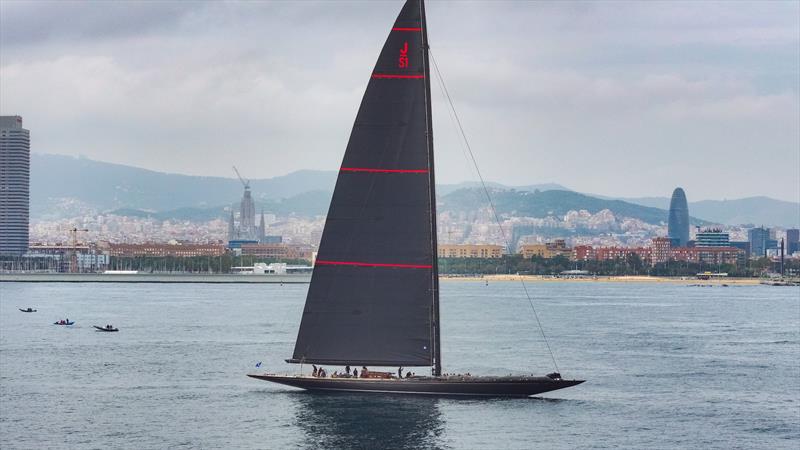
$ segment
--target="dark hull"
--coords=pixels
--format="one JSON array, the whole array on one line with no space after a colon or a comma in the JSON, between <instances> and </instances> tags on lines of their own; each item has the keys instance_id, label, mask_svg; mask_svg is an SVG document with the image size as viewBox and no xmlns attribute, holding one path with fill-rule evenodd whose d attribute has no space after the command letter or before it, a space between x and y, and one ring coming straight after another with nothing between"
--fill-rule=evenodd
<instances>
[{"instance_id":1,"label":"dark hull","mask_svg":"<svg viewBox=\"0 0 800 450\"><path fill-rule=\"evenodd\" d=\"M372 379L350 378L322 378L266 374L248 374L249 377L309 390L359 392L415 394L445 396L525 397L577 385L585 380L555 380L545 377L419 377L408 379Z\"/></svg>"},{"instance_id":2,"label":"dark hull","mask_svg":"<svg viewBox=\"0 0 800 450\"><path fill-rule=\"evenodd\" d=\"M103 327L95 326L93 327L96 328L96 331L107 332L116 332L119 330L116 328L108 329Z\"/></svg>"}]
</instances>

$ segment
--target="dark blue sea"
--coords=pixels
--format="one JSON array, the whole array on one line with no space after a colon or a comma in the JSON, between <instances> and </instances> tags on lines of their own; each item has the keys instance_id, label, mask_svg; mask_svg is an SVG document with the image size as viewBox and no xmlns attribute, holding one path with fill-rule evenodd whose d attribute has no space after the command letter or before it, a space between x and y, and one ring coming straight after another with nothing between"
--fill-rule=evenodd
<instances>
[{"instance_id":1,"label":"dark blue sea","mask_svg":"<svg viewBox=\"0 0 800 450\"><path fill-rule=\"evenodd\" d=\"M731 448L800 449L800 288L758 286L700 287L654 284L565 282L528 284L563 377L588 379L580 386L528 399L453 399L373 394L311 394L244 377L260 360L264 371L297 371L282 361L292 352L307 285L110 284L0 283L0 448L408 448L520 449L621 448ZM554 369L518 282L442 281L443 353L445 371L477 374L546 373ZM96 333L91 325L118 325L119 333ZM78 322L72 327L53 326L52 322L65 317ZM36 306L38 313L21 313L18 307Z\"/></svg>"}]
</instances>

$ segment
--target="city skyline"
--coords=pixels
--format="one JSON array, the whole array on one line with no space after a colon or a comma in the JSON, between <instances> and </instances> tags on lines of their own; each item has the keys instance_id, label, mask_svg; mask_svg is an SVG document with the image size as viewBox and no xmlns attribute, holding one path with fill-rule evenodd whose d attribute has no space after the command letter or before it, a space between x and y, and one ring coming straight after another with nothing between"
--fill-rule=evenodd
<instances>
[{"instance_id":1,"label":"city skyline","mask_svg":"<svg viewBox=\"0 0 800 450\"><path fill-rule=\"evenodd\" d=\"M429 5L432 48L456 103L485 177L515 184L555 181L579 191L618 197L663 195L681 184L695 199L764 196L793 201L800 199L800 156L798 152L798 4L790 3L633 4L623 10L610 3L471 3L455 11L435 2ZM246 4L186 3L131 4L2 3L1 113L22 115L37 132L37 152L77 155L168 172L226 176L232 155L248 162L249 177L265 178L304 168L336 170L375 49L366 35L381 35L386 6L360 3ZM442 103L438 85L434 88L438 181L448 183L461 182L470 171ZM768 183L749 169L754 154L765 154L783 170ZM491 24L492 35L473 32L483 20Z\"/></svg>"}]
</instances>

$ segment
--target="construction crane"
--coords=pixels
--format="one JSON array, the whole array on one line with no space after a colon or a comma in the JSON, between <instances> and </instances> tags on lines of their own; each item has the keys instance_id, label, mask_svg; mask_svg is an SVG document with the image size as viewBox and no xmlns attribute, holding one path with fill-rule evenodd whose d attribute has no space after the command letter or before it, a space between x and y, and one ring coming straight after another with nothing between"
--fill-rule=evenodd
<instances>
[{"instance_id":1,"label":"construction crane","mask_svg":"<svg viewBox=\"0 0 800 450\"><path fill-rule=\"evenodd\" d=\"M233 169L246 190L249 189L250 189L249 182L250 184L250 180L245 180L240 174L238 170L234 165L233 168Z\"/></svg>"},{"instance_id":2,"label":"construction crane","mask_svg":"<svg viewBox=\"0 0 800 450\"><path fill-rule=\"evenodd\" d=\"M77 256L78 232L88 232L88 229L78 229L76 226L68 230L70 234L71 238L71 246L70 263L69 272L74 273L78 272L78 260Z\"/></svg>"}]
</instances>

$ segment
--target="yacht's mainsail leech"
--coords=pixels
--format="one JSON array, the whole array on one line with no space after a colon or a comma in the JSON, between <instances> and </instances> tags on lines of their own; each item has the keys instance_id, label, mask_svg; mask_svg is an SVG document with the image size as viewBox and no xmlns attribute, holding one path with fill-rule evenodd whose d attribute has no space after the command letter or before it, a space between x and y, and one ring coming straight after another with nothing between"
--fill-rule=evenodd
<instances>
[{"instance_id":1,"label":"yacht's mainsail leech","mask_svg":"<svg viewBox=\"0 0 800 450\"><path fill-rule=\"evenodd\" d=\"M384 366L434 366L434 372L440 371L438 316L438 276L436 256L435 199L433 176L433 151L430 118L430 91L423 4L418 0L409 0L402 9L383 47L362 100L345 153L327 217L295 347L291 362Z\"/></svg>"}]
</instances>

